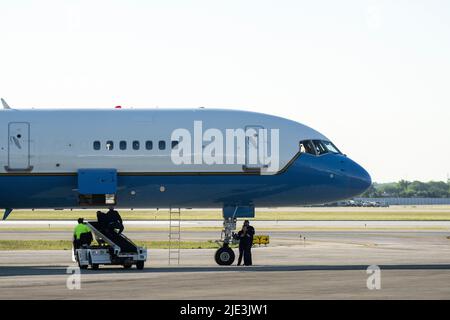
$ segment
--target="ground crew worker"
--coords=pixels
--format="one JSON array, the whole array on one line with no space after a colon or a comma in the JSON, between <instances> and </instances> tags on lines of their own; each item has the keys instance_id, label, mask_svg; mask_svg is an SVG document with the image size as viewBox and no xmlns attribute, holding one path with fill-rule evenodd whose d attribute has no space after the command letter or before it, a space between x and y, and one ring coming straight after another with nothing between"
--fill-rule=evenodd
<instances>
[{"instance_id":1,"label":"ground crew worker","mask_svg":"<svg viewBox=\"0 0 450 320\"><path fill-rule=\"evenodd\" d=\"M106 214L101 211L97 211L97 219L99 226L100 231L106 228L107 228L108 221L106 221L107 217L106 218Z\"/></svg>"},{"instance_id":2,"label":"ground crew worker","mask_svg":"<svg viewBox=\"0 0 450 320\"><path fill-rule=\"evenodd\" d=\"M78 220L78 224L75 228L74 233L74 238L73 245L74 243L74 248L77 249L86 244L86 245L90 245L92 241L92 234L90 228L84 223L84 219L83 218L79 218Z\"/></svg>"},{"instance_id":3,"label":"ground crew worker","mask_svg":"<svg viewBox=\"0 0 450 320\"><path fill-rule=\"evenodd\" d=\"M252 264L251 248L253 244L253 237L255 233L254 228L250 225L248 220L245 220L242 229L238 232L239 244L239 254L237 266L241 265L242 259L244 257L244 266L251 266Z\"/></svg>"},{"instance_id":4,"label":"ground crew worker","mask_svg":"<svg viewBox=\"0 0 450 320\"><path fill-rule=\"evenodd\" d=\"M110 207L108 212L106 214L107 227L110 232L114 232L115 228L116 229L120 230L118 232L119 234L123 232L124 228L122 219L119 213L112 207Z\"/></svg>"}]
</instances>

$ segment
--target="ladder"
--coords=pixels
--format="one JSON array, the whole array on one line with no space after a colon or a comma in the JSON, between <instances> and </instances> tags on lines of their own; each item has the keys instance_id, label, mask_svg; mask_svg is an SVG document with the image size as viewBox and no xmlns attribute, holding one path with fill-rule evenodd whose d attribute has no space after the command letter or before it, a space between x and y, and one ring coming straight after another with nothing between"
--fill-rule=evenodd
<instances>
[{"instance_id":1,"label":"ladder","mask_svg":"<svg viewBox=\"0 0 450 320\"><path fill-rule=\"evenodd\" d=\"M181 228L181 212L180 208L174 208L170 207L169 210L169 255L168 264L179 264L180 262Z\"/></svg>"}]
</instances>

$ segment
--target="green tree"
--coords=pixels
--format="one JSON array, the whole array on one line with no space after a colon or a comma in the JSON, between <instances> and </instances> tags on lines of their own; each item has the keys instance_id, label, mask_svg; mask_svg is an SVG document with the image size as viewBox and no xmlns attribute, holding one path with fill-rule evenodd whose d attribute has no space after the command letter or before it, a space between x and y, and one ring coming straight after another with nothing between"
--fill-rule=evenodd
<instances>
[{"instance_id":1,"label":"green tree","mask_svg":"<svg viewBox=\"0 0 450 320\"><path fill-rule=\"evenodd\" d=\"M450 197L450 181L445 182L441 181L432 181L428 182L400 180L399 182L385 183L375 183L361 196L366 197L407 197L409 198L420 197L443 198Z\"/></svg>"}]
</instances>

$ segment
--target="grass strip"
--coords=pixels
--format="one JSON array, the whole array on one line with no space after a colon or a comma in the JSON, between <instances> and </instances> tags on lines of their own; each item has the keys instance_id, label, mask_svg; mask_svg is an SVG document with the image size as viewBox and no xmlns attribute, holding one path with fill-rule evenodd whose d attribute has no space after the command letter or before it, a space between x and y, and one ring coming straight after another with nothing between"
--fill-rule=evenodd
<instances>
[{"instance_id":1,"label":"grass strip","mask_svg":"<svg viewBox=\"0 0 450 320\"><path fill-rule=\"evenodd\" d=\"M0 240L0 250L72 250L72 242L68 240ZM180 241L180 249L212 249L220 247L215 241ZM144 246L150 249L169 249L169 241L136 241L135 243L140 246Z\"/></svg>"}]
</instances>

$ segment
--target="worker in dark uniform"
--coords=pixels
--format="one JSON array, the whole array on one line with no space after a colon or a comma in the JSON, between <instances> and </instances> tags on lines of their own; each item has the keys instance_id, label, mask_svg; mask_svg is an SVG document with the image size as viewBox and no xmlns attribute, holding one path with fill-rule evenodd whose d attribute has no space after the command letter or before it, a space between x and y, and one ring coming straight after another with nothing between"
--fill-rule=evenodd
<instances>
[{"instance_id":1,"label":"worker in dark uniform","mask_svg":"<svg viewBox=\"0 0 450 320\"><path fill-rule=\"evenodd\" d=\"M84 223L84 219L83 218L79 218L78 220L78 224L75 228L73 238L73 243L74 249L78 249L84 245L90 245L93 239L91 231L89 227Z\"/></svg>"},{"instance_id":2,"label":"worker in dark uniform","mask_svg":"<svg viewBox=\"0 0 450 320\"><path fill-rule=\"evenodd\" d=\"M119 234L123 232L124 228L122 219L119 213L112 207L110 207L108 212L106 214L107 229L111 232L115 232L117 229Z\"/></svg>"},{"instance_id":3,"label":"worker in dark uniform","mask_svg":"<svg viewBox=\"0 0 450 320\"><path fill-rule=\"evenodd\" d=\"M237 266L241 265L242 259L243 257L245 266L251 266L252 264L251 248L253 244L253 237L255 233L254 228L250 225L248 220L245 220L242 229L238 232L239 244L239 254Z\"/></svg>"},{"instance_id":4,"label":"worker in dark uniform","mask_svg":"<svg viewBox=\"0 0 450 320\"><path fill-rule=\"evenodd\" d=\"M105 213L101 211L97 211L97 219L100 231L106 228L108 224L107 218Z\"/></svg>"}]
</instances>

